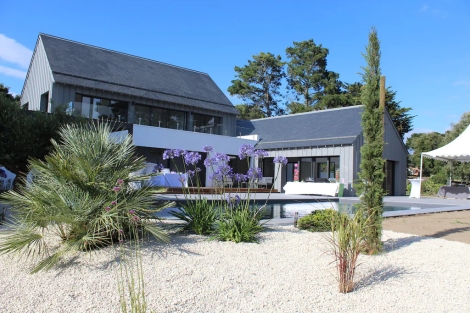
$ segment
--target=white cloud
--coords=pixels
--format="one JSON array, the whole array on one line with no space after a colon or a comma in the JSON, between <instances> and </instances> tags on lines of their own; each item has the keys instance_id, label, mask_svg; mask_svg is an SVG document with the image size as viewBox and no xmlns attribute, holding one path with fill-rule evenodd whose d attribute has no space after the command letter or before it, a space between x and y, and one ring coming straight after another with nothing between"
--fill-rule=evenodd
<instances>
[{"instance_id":1,"label":"white cloud","mask_svg":"<svg viewBox=\"0 0 470 313\"><path fill-rule=\"evenodd\" d=\"M29 65L31 58L33 52L29 49L21 44L17 42L13 39L6 36L0 33L0 59L12 63L16 64L23 68L27 69Z\"/></svg>"},{"instance_id":2,"label":"white cloud","mask_svg":"<svg viewBox=\"0 0 470 313\"><path fill-rule=\"evenodd\" d=\"M23 79L25 78L27 73L24 71L19 70L7 67L1 66L0 64L0 73L5 75Z\"/></svg>"}]
</instances>

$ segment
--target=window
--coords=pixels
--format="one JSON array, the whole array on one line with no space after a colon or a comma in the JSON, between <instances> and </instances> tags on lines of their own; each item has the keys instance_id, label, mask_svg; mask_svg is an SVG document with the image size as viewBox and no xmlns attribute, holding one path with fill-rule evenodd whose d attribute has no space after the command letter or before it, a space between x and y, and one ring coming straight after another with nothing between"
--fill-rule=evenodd
<instances>
[{"instance_id":1,"label":"window","mask_svg":"<svg viewBox=\"0 0 470 313\"><path fill-rule=\"evenodd\" d=\"M159 127L169 128L181 130L186 130L186 113L181 111L173 110L169 110L161 108L142 105L136 103L135 108L135 119L134 123L144 125Z\"/></svg>"},{"instance_id":2,"label":"window","mask_svg":"<svg viewBox=\"0 0 470 313\"><path fill-rule=\"evenodd\" d=\"M206 115L198 114L194 114L193 117L194 118L193 131L198 132L214 134L222 135L222 118L220 117Z\"/></svg>"},{"instance_id":3,"label":"window","mask_svg":"<svg viewBox=\"0 0 470 313\"><path fill-rule=\"evenodd\" d=\"M73 113L85 117L94 119L98 119L115 120L121 122L127 122L128 112L128 102L108 99L103 99L76 94L75 98L75 102L73 104Z\"/></svg>"},{"instance_id":4,"label":"window","mask_svg":"<svg viewBox=\"0 0 470 313\"><path fill-rule=\"evenodd\" d=\"M49 112L49 92L47 92L41 95L40 104L40 111L43 112Z\"/></svg>"}]
</instances>

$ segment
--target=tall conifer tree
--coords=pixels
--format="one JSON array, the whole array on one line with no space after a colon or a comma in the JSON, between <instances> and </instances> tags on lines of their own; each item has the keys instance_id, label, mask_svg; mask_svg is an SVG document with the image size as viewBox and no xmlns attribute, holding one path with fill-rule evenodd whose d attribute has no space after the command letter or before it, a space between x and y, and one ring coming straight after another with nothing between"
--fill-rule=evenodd
<instances>
[{"instance_id":1,"label":"tall conifer tree","mask_svg":"<svg viewBox=\"0 0 470 313\"><path fill-rule=\"evenodd\" d=\"M366 240L367 244L366 253L372 254L382 251L382 245L381 239L382 231L382 224L383 202L384 191L383 186L384 177L383 140L384 129L383 122L383 110L379 105L380 81L381 72L380 65L380 59L381 55L379 42L376 29L372 28L369 34L369 42L364 55L367 64L363 69L362 77L364 85L361 92L361 97L364 108L362 119L362 123L364 140L364 144L361 149L361 160L359 177L360 179L361 205L364 209L368 223Z\"/></svg>"}]
</instances>

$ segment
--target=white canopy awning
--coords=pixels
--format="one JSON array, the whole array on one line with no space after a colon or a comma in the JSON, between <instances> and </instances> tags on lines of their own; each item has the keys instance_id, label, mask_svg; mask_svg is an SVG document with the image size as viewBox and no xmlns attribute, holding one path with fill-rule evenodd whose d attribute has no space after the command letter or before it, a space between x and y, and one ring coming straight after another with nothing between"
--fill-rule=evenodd
<instances>
[{"instance_id":1,"label":"white canopy awning","mask_svg":"<svg viewBox=\"0 0 470 313\"><path fill-rule=\"evenodd\" d=\"M458 137L451 142L444 146L434 150L427 152L423 152L422 155L423 157L432 158L444 161L449 161L470 162L470 124Z\"/></svg>"},{"instance_id":2,"label":"white canopy awning","mask_svg":"<svg viewBox=\"0 0 470 313\"><path fill-rule=\"evenodd\" d=\"M434 150L427 152L421 152L420 173L419 194L418 198L420 198L421 194L422 171L423 163L423 157L431 158L439 160L446 161L470 162L470 125L468 125L466 129L456 138L451 142L444 146ZM449 180L449 184L451 184L452 180L450 176Z\"/></svg>"}]
</instances>

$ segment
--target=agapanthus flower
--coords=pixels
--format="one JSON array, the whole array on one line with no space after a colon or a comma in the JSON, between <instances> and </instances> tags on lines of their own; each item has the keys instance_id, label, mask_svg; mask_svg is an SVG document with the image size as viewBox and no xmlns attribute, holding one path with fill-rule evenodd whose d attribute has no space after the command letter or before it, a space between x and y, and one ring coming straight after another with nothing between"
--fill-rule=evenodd
<instances>
[{"instance_id":1,"label":"agapanthus flower","mask_svg":"<svg viewBox=\"0 0 470 313\"><path fill-rule=\"evenodd\" d=\"M233 175L234 180L238 182L245 182L247 179L246 175L239 173L237 173Z\"/></svg>"},{"instance_id":2,"label":"agapanthus flower","mask_svg":"<svg viewBox=\"0 0 470 313\"><path fill-rule=\"evenodd\" d=\"M235 207L240 203L241 199L238 195L232 196L230 194L226 196L227 204L231 207Z\"/></svg>"},{"instance_id":3,"label":"agapanthus flower","mask_svg":"<svg viewBox=\"0 0 470 313\"><path fill-rule=\"evenodd\" d=\"M276 156L273 161L273 163L278 163L282 165L282 166L286 166L288 162L287 158L283 156Z\"/></svg>"},{"instance_id":4,"label":"agapanthus flower","mask_svg":"<svg viewBox=\"0 0 470 313\"><path fill-rule=\"evenodd\" d=\"M213 147L209 145L204 145L203 147L203 151L207 152L211 152L213 151Z\"/></svg>"},{"instance_id":5,"label":"agapanthus flower","mask_svg":"<svg viewBox=\"0 0 470 313\"><path fill-rule=\"evenodd\" d=\"M247 173L247 179L252 180L258 180L262 179L262 172L261 168L250 168Z\"/></svg>"},{"instance_id":6,"label":"agapanthus flower","mask_svg":"<svg viewBox=\"0 0 470 313\"><path fill-rule=\"evenodd\" d=\"M231 159L225 154L220 152L216 152L215 155L215 159L219 162L227 162Z\"/></svg>"},{"instance_id":7,"label":"agapanthus flower","mask_svg":"<svg viewBox=\"0 0 470 313\"><path fill-rule=\"evenodd\" d=\"M255 151L255 150L253 145L245 144L240 147L238 157L239 155L240 160L242 160L248 157L252 157Z\"/></svg>"},{"instance_id":8,"label":"agapanthus flower","mask_svg":"<svg viewBox=\"0 0 470 313\"><path fill-rule=\"evenodd\" d=\"M165 150L163 154L163 159L165 160L170 158L174 158L175 157L174 152L175 151L171 149L169 150Z\"/></svg>"},{"instance_id":9,"label":"agapanthus flower","mask_svg":"<svg viewBox=\"0 0 470 313\"><path fill-rule=\"evenodd\" d=\"M193 177L195 175L195 171L191 170L188 170L186 173L188 177Z\"/></svg>"},{"instance_id":10,"label":"agapanthus flower","mask_svg":"<svg viewBox=\"0 0 470 313\"><path fill-rule=\"evenodd\" d=\"M187 151L182 149L174 149L174 153L175 157L183 156L187 154Z\"/></svg>"},{"instance_id":11,"label":"agapanthus flower","mask_svg":"<svg viewBox=\"0 0 470 313\"><path fill-rule=\"evenodd\" d=\"M180 175L179 180L181 183L184 183L186 180L185 176Z\"/></svg>"},{"instance_id":12,"label":"agapanthus flower","mask_svg":"<svg viewBox=\"0 0 470 313\"><path fill-rule=\"evenodd\" d=\"M195 167L194 171L197 172L201 172L201 168L197 167Z\"/></svg>"},{"instance_id":13,"label":"agapanthus flower","mask_svg":"<svg viewBox=\"0 0 470 313\"><path fill-rule=\"evenodd\" d=\"M209 179L215 181L219 182L223 181L223 175L219 172L217 171L215 172L209 176Z\"/></svg>"},{"instance_id":14,"label":"agapanthus flower","mask_svg":"<svg viewBox=\"0 0 470 313\"><path fill-rule=\"evenodd\" d=\"M213 166L213 165L217 164L217 160L214 158L206 158L204 161L204 165L207 167Z\"/></svg>"},{"instance_id":15,"label":"agapanthus flower","mask_svg":"<svg viewBox=\"0 0 470 313\"><path fill-rule=\"evenodd\" d=\"M184 155L184 157L185 163L189 165L195 165L201 160L201 156L199 153L195 152L189 152Z\"/></svg>"},{"instance_id":16,"label":"agapanthus flower","mask_svg":"<svg viewBox=\"0 0 470 313\"><path fill-rule=\"evenodd\" d=\"M224 176L231 176L232 174L233 169L228 165L225 164L220 166L219 167L217 170L219 172Z\"/></svg>"},{"instance_id":17,"label":"agapanthus flower","mask_svg":"<svg viewBox=\"0 0 470 313\"><path fill-rule=\"evenodd\" d=\"M264 150L257 150L253 153L260 158L263 158L268 156L268 152Z\"/></svg>"},{"instance_id":18,"label":"agapanthus flower","mask_svg":"<svg viewBox=\"0 0 470 313\"><path fill-rule=\"evenodd\" d=\"M163 170L164 166L162 164L158 164L154 166L153 171L154 173L161 172Z\"/></svg>"}]
</instances>

